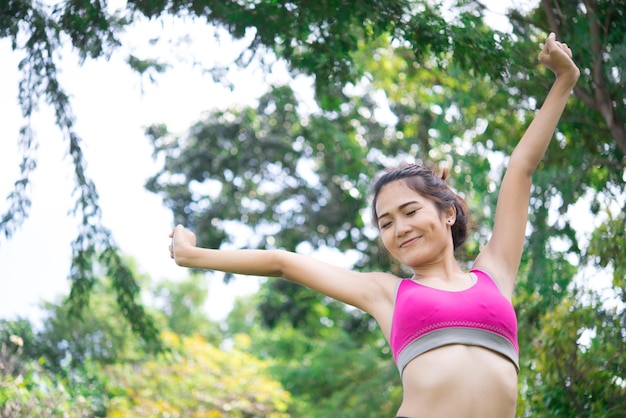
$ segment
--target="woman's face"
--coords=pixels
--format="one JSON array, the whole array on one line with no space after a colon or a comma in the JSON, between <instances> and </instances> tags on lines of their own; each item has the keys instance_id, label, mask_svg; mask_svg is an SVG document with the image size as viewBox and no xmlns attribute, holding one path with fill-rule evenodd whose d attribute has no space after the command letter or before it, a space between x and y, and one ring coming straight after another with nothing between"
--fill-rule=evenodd
<instances>
[{"instance_id":1,"label":"woman's face","mask_svg":"<svg viewBox=\"0 0 626 418\"><path fill-rule=\"evenodd\" d=\"M385 185L380 191L376 202L377 222L383 244L388 251L398 260L409 267L415 267L433 262L443 258L449 248L453 253L452 233L450 228L454 220L454 213L447 216L441 213L432 201L407 186L404 181L400 180Z\"/></svg>"}]
</instances>

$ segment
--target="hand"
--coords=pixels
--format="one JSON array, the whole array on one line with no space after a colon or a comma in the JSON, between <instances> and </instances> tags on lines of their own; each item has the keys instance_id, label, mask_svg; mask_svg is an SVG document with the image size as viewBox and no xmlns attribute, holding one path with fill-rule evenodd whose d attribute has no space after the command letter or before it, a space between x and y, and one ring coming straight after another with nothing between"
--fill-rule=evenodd
<instances>
[{"instance_id":1,"label":"hand","mask_svg":"<svg viewBox=\"0 0 626 418\"><path fill-rule=\"evenodd\" d=\"M574 80L578 79L580 72L576 65L572 59L572 52L565 42L563 43L556 41L554 33L550 33L542 50L539 55L539 61L555 73L557 77L569 75L569 76L573 76Z\"/></svg>"},{"instance_id":2,"label":"hand","mask_svg":"<svg viewBox=\"0 0 626 418\"><path fill-rule=\"evenodd\" d=\"M175 259L176 253L176 249L184 248L189 246L194 247L196 246L196 238L195 234L191 231L178 224L169 235L172 240L169 246L170 256L173 259Z\"/></svg>"}]
</instances>

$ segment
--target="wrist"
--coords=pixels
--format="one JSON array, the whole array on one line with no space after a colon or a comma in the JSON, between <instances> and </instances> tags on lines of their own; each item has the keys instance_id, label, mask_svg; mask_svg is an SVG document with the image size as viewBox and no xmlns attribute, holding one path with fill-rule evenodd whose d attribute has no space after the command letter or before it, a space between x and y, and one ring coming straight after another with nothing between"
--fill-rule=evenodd
<instances>
[{"instance_id":1,"label":"wrist","mask_svg":"<svg viewBox=\"0 0 626 418\"><path fill-rule=\"evenodd\" d=\"M580 76L580 71L576 66L574 68L568 71L558 74L556 74L556 78L555 83L563 84L564 86L568 86L570 89L574 87L578 80Z\"/></svg>"},{"instance_id":2,"label":"wrist","mask_svg":"<svg viewBox=\"0 0 626 418\"><path fill-rule=\"evenodd\" d=\"M191 257L190 250L192 247L182 244L177 244L174 249L174 260L177 265L184 267L190 267L189 263Z\"/></svg>"}]
</instances>

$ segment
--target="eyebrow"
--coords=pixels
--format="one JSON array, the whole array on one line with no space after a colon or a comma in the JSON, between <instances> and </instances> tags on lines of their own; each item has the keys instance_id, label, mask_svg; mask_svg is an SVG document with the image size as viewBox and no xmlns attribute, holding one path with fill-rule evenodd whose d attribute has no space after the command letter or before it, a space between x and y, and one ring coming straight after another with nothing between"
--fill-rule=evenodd
<instances>
[{"instance_id":1,"label":"eyebrow","mask_svg":"<svg viewBox=\"0 0 626 418\"><path fill-rule=\"evenodd\" d=\"M417 201L411 201L404 203L399 206L398 209L401 210L408 206L412 204L418 204L421 202ZM379 221L384 217L389 216L389 214L390 213L386 212L377 217L377 221Z\"/></svg>"}]
</instances>

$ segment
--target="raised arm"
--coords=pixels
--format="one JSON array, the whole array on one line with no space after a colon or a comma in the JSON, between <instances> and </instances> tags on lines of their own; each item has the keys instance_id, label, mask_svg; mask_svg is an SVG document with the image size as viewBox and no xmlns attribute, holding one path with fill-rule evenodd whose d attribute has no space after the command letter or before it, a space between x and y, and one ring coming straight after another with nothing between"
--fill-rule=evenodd
<instances>
[{"instance_id":1,"label":"raised arm","mask_svg":"<svg viewBox=\"0 0 626 418\"><path fill-rule=\"evenodd\" d=\"M172 242L170 249L171 256L177 264L184 267L208 269L238 274L271 277L281 277L310 288L328 296L361 309L376 317L381 307L392 302L392 280L383 273L360 273L343 268L306 256L282 250L218 250L197 247L195 234L178 224L170 235Z\"/></svg>"},{"instance_id":2,"label":"raised arm","mask_svg":"<svg viewBox=\"0 0 626 418\"><path fill-rule=\"evenodd\" d=\"M573 88L580 73L572 59L572 53L566 44L556 41L552 32L539 55L539 60L556 74L556 79L549 92L543 105L525 132L512 154L500 188L494 222L494 230L488 244L476 260L475 265L492 273L506 296L512 297L524 243L533 173L544 155Z\"/></svg>"}]
</instances>

